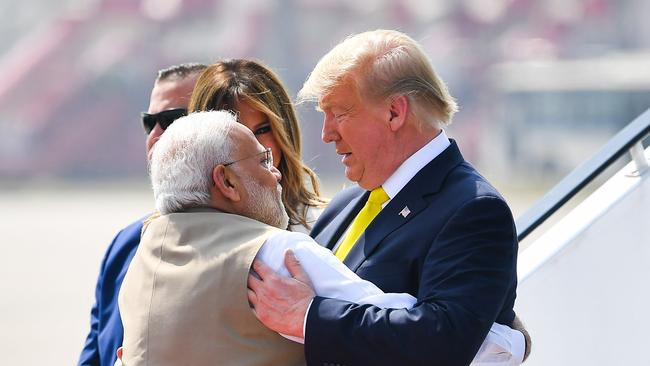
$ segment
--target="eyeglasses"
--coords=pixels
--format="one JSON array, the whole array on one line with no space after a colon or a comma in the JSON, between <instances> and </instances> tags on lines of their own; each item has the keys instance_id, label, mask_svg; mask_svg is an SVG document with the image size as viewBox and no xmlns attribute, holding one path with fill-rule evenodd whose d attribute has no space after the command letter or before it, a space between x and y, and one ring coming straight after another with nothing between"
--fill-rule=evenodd
<instances>
[{"instance_id":1,"label":"eyeglasses","mask_svg":"<svg viewBox=\"0 0 650 366\"><path fill-rule=\"evenodd\" d=\"M144 112L141 113L143 128L148 136L154 128L156 124L159 124L162 130L166 130L175 120L186 115L187 115L187 110L183 108L177 108L173 109L165 110L155 114L151 114Z\"/></svg>"},{"instance_id":2,"label":"eyeglasses","mask_svg":"<svg viewBox=\"0 0 650 366\"><path fill-rule=\"evenodd\" d=\"M225 163L221 164L224 166L228 166L244 160L259 156L260 155L264 154L264 159L261 161L268 170L270 170L273 166L273 159L272 152L271 148L267 148L263 151L247 157L230 162Z\"/></svg>"}]
</instances>

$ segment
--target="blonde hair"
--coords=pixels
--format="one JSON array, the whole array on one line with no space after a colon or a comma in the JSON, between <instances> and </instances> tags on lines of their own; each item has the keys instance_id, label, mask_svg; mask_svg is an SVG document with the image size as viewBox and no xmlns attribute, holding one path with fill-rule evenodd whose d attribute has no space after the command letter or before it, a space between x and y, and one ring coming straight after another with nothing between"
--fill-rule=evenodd
<instances>
[{"instance_id":1,"label":"blonde hair","mask_svg":"<svg viewBox=\"0 0 650 366\"><path fill-rule=\"evenodd\" d=\"M253 108L261 112L268 118L272 132L283 154L278 168L282 175L281 185L283 189L282 198L292 225L299 223L308 228L307 217L307 208L311 206L322 207L327 201L320 196L319 184L315 173L301 161L301 142L300 131L295 111L285 88L277 76L270 69L255 61L243 59L231 59L217 62L209 66L197 80L188 108L189 112L212 110L237 110L239 103L246 102Z\"/></svg>"},{"instance_id":2,"label":"blonde hair","mask_svg":"<svg viewBox=\"0 0 650 366\"><path fill-rule=\"evenodd\" d=\"M299 101L319 101L336 87L350 80L360 96L376 100L396 95L406 95L415 115L420 122L433 127L441 127L449 124L458 107L443 81L438 77L426 55L417 42L404 33L392 30L376 30L350 36L321 58L298 94Z\"/></svg>"}]
</instances>

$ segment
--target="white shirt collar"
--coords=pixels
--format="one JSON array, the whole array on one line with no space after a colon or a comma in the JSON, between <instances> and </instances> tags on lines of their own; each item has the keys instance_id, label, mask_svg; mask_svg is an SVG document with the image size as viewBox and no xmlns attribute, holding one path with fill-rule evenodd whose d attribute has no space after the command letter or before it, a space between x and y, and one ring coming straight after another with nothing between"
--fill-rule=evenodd
<instances>
[{"instance_id":1,"label":"white shirt collar","mask_svg":"<svg viewBox=\"0 0 650 366\"><path fill-rule=\"evenodd\" d=\"M388 195L390 199L394 198L404 187L420 170L441 153L451 144L443 129L439 134L428 143L403 162L395 172L386 180L382 186L384 190Z\"/></svg>"}]
</instances>

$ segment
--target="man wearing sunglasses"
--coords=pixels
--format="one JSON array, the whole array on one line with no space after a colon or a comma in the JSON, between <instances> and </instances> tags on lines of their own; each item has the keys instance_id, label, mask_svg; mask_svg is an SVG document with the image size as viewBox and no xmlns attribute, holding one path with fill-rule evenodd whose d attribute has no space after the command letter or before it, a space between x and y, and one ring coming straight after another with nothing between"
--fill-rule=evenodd
<instances>
[{"instance_id":1,"label":"man wearing sunglasses","mask_svg":"<svg viewBox=\"0 0 650 366\"><path fill-rule=\"evenodd\" d=\"M144 217L126 227L117 234L108 248L101 265L95 292L95 303L91 311L91 319L90 330L77 365L113 365L116 358L116 350L122 343L123 329L117 305L117 296L127 269L139 244ZM184 116L197 78L208 65L193 63L189 63L170 67L159 71L152 90L148 111L142 114L142 122L146 135L146 157L150 160L153 147L164 132L177 118Z\"/></svg>"}]
</instances>

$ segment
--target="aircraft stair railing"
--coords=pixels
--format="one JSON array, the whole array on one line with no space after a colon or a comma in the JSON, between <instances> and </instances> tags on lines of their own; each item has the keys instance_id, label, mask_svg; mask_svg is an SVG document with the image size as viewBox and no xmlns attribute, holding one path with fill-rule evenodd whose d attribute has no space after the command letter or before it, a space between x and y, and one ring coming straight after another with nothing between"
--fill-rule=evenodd
<instances>
[{"instance_id":1,"label":"aircraft stair railing","mask_svg":"<svg viewBox=\"0 0 650 366\"><path fill-rule=\"evenodd\" d=\"M514 308L526 324L533 340L532 354L524 365L647 365L649 358L646 350L650 325L650 288L648 284L650 277L650 170L648 166L650 123L649 109L617 134L592 157L574 170L516 221L520 241L526 239L518 257L518 297ZM582 191L580 203L573 205L579 199L570 200Z\"/></svg>"}]
</instances>

